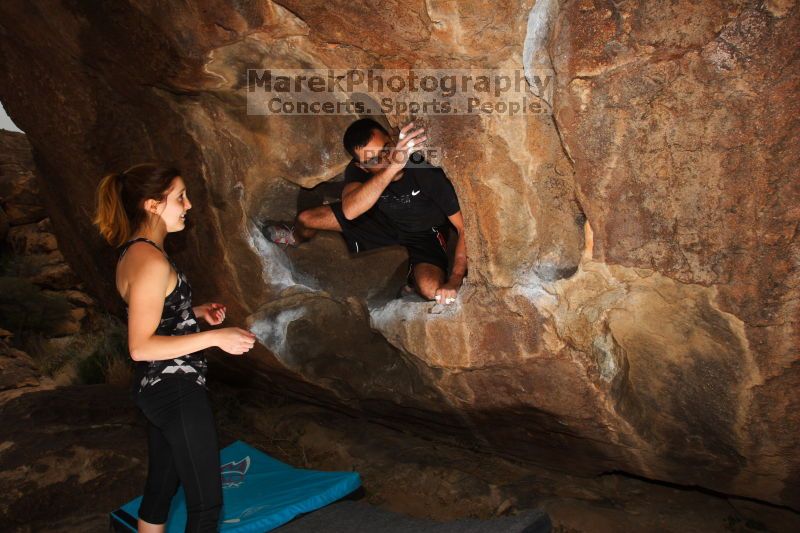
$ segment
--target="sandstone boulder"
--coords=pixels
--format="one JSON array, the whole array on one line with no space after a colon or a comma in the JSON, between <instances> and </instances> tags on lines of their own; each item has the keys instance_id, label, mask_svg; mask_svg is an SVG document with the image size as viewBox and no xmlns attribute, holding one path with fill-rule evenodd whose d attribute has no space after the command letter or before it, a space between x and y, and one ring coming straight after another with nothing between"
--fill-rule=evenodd
<instances>
[{"instance_id":1,"label":"sandstone boulder","mask_svg":"<svg viewBox=\"0 0 800 533\"><path fill-rule=\"evenodd\" d=\"M39 198L39 189L30 145L23 133L0 130L0 187L0 202L10 225L30 224L39 221L47 216L45 208Z\"/></svg>"}]
</instances>

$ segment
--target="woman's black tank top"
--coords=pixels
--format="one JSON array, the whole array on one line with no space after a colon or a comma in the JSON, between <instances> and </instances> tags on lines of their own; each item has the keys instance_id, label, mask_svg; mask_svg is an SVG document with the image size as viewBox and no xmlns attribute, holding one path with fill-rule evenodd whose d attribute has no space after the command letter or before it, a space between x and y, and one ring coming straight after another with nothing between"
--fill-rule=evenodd
<instances>
[{"instance_id":1,"label":"woman's black tank top","mask_svg":"<svg viewBox=\"0 0 800 533\"><path fill-rule=\"evenodd\" d=\"M203 350L172 359L155 361L136 361L135 379L131 391L134 395L163 380L175 378L188 379L206 388L207 361ZM166 254L164 255L177 273L178 280L175 288L165 299L160 322L155 334L164 336L183 335L199 332L200 328L191 303L191 287L184 275ZM121 246L120 260L132 244L141 241L146 242L163 252L153 241L142 237L127 242ZM126 303L125 308L127 314L128 308Z\"/></svg>"}]
</instances>

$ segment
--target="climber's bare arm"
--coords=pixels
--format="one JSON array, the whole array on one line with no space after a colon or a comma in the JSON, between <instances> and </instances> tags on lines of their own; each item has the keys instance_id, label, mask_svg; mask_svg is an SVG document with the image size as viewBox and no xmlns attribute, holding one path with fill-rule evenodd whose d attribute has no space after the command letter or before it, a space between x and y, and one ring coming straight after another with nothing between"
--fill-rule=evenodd
<instances>
[{"instance_id":1,"label":"climber's bare arm","mask_svg":"<svg viewBox=\"0 0 800 533\"><path fill-rule=\"evenodd\" d=\"M342 209L345 217L349 220L353 220L373 207L385 189L396 175L397 171L391 168L388 168L380 173L375 175L363 183L351 182L344 187L342 195Z\"/></svg>"},{"instance_id":2,"label":"climber's bare arm","mask_svg":"<svg viewBox=\"0 0 800 533\"><path fill-rule=\"evenodd\" d=\"M457 230L458 236L455 252L454 264L450 278L447 283L456 283L460 286L467 271L467 257L466 242L464 228L463 216L460 211L449 217L450 221Z\"/></svg>"},{"instance_id":3,"label":"climber's bare arm","mask_svg":"<svg viewBox=\"0 0 800 533\"><path fill-rule=\"evenodd\" d=\"M454 262L451 275L447 281L437 290L434 298L441 303L448 303L449 299L454 300L458 291L463 283L463 279L466 275L468 262L463 217L460 211L448 217L458 233L458 239L456 245Z\"/></svg>"},{"instance_id":4,"label":"climber's bare arm","mask_svg":"<svg viewBox=\"0 0 800 533\"><path fill-rule=\"evenodd\" d=\"M342 208L344 216L349 220L353 220L373 207L383 192L399 172L403 170L412 150L418 150L427 139L422 128L410 131L414 124L408 124L401 131L401 140L392 148L388 142L383 146L381 152L389 150L387 157L383 160L386 164L386 168L362 183L350 183L345 186L342 195ZM380 157L376 154L365 154L368 159Z\"/></svg>"}]
</instances>

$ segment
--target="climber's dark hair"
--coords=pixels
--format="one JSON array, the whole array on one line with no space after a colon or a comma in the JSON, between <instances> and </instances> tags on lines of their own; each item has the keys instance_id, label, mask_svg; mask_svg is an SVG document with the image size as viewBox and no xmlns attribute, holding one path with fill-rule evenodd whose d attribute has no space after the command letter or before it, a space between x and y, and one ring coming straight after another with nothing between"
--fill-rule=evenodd
<instances>
[{"instance_id":1,"label":"climber's dark hair","mask_svg":"<svg viewBox=\"0 0 800 533\"><path fill-rule=\"evenodd\" d=\"M369 118L362 118L352 123L347 129L344 134L343 141L344 148L353 158L357 160L357 156L355 150L366 146L373 134L375 130L379 131L389 136L388 131L379 123L373 119Z\"/></svg>"},{"instance_id":2,"label":"climber's dark hair","mask_svg":"<svg viewBox=\"0 0 800 533\"><path fill-rule=\"evenodd\" d=\"M150 198L160 202L164 200L174 178L180 175L179 170L173 167L151 163L144 163L133 166L122 172L109 174L102 178L97 189L96 204L96 212L93 222L107 242L113 246L118 247L125 243L133 233L138 230L146 219L146 214L143 203Z\"/></svg>"}]
</instances>

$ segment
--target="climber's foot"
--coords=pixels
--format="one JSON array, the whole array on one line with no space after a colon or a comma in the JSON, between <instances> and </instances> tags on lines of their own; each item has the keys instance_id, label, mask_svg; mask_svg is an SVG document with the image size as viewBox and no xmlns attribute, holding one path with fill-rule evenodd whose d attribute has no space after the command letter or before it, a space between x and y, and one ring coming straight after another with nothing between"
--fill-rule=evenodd
<instances>
[{"instance_id":1,"label":"climber's foot","mask_svg":"<svg viewBox=\"0 0 800 533\"><path fill-rule=\"evenodd\" d=\"M267 225L263 231L264 235L272 242L279 245L290 246L297 246L299 243L294 234L294 228L286 224L282 224L278 225Z\"/></svg>"}]
</instances>

